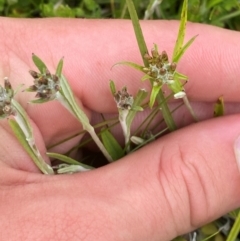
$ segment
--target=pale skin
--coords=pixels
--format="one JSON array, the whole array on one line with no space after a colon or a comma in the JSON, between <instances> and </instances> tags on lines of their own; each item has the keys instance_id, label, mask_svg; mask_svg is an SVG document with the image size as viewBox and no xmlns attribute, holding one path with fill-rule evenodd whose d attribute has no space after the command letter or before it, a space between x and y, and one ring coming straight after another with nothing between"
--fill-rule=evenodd
<instances>
[{"instance_id":1,"label":"pale skin","mask_svg":"<svg viewBox=\"0 0 240 241\"><path fill-rule=\"evenodd\" d=\"M240 206L240 176L233 148L234 143L240 132L240 115L234 113L239 112L240 92L240 60L240 33L197 24L188 24L186 39L199 34L195 42L186 53L178 67L179 71L189 76L190 80L186 87L190 101L197 101L197 113L202 122L187 127L166 136L115 163L93 171L73 175L47 176L40 173L14 137L5 120L1 121L0 184L0 240L52 240L65 241L69 240L100 241L112 240L117 241L159 241L170 240L176 236L186 233ZM28 69L35 69L31 59L32 52L41 57L53 72L60 57L65 56L64 74L68 79L79 101L85 108L89 116L94 120L99 112L107 114L116 112L116 107L109 90L108 83L109 79L114 79L120 89L126 84L131 92L148 85L138 81L142 74L125 67L116 67L111 70L112 65L123 60L133 61L142 64L130 21L112 20L70 20L66 19L26 20L18 20L1 18L0 23L0 80L7 76L15 89L21 82L28 86L32 84L32 78L28 73ZM35 106L25 103L34 97L28 93L19 93L17 98L26 109L33 123L36 139L42 153L46 151L46 147L82 128L77 122L65 109L55 102ZM178 29L178 21L141 22L149 50L155 42L161 50L165 50L171 55ZM212 119L212 103L222 94L228 106L227 117ZM189 115L178 114L179 126L191 122ZM57 149L62 152L75 144L77 139Z\"/></svg>"}]
</instances>

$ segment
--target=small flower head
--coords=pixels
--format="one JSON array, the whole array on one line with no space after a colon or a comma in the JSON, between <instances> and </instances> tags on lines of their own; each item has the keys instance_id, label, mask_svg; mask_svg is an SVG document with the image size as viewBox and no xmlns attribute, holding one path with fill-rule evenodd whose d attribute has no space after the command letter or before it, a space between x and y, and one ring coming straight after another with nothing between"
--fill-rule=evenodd
<instances>
[{"instance_id":1,"label":"small flower head","mask_svg":"<svg viewBox=\"0 0 240 241\"><path fill-rule=\"evenodd\" d=\"M121 91L117 91L119 92L115 93L114 98L117 104L117 107L118 109L129 110L131 109L134 101L133 96L129 94L126 87L123 87Z\"/></svg>"},{"instance_id":2,"label":"small flower head","mask_svg":"<svg viewBox=\"0 0 240 241\"><path fill-rule=\"evenodd\" d=\"M167 53L164 50L160 55L158 52L157 48L153 48L151 52L152 57L148 54L145 54L145 58L148 62L149 63L149 67L144 69L144 73L145 72L155 80L154 82L161 85L166 84L173 84L174 82L174 74L177 66L176 63L170 63L169 60Z\"/></svg>"},{"instance_id":3,"label":"small flower head","mask_svg":"<svg viewBox=\"0 0 240 241\"><path fill-rule=\"evenodd\" d=\"M29 71L29 72L34 79L34 85L30 86L26 91L37 92L36 97L44 101L52 100L56 98L56 94L60 89L60 84L58 76L50 73L48 69L47 69L43 72L45 73L38 73L32 70Z\"/></svg>"},{"instance_id":4,"label":"small flower head","mask_svg":"<svg viewBox=\"0 0 240 241\"><path fill-rule=\"evenodd\" d=\"M14 112L13 108L11 104L11 101L13 97L14 93L12 89L11 85L7 77L5 77L4 80L4 87L0 86L0 118L4 118L13 114L14 114Z\"/></svg>"}]
</instances>

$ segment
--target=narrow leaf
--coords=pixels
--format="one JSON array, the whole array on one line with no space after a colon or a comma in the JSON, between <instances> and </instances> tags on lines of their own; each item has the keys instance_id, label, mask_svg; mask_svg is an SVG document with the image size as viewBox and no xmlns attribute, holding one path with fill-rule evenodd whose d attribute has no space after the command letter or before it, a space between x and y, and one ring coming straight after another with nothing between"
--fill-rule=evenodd
<instances>
[{"instance_id":1,"label":"narrow leaf","mask_svg":"<svg viewBox=\"0 0 240 241\"><path fill-rule=\"evenodd\" d=\"M57 76L60 77L62 73L63 65L63 58L61 59L60 60L57 66L56 73Z\"/></svg>"},{"instance_id":2,"label":"narrow leaf","mask_svg":"<svg viewBox=\"0 0 240 241\"><path fill-rule=\"evenodd\" d=\"M240 208L236 209L230 212L229 215L235 219L238 215L240 212Z\"/></svg>"},{"instance_id":3,"label":"narrow leaf","mask_svg":"<svg viewBox=\"0 0 240 241\"><path fill-rule=\"evenodd\" d=\"M46 154L51 158L53 158L59 160L68 164L77 165L81 166L87 169L94 169L94 168L90 166L77 161L67 156L61 154L48 152Z\"/></svg>"},{"instance_id":4,"label":"narrow leaf","mask_svg":"<svg viewBox=\"0 0 240 241\"><path fill-rule=\"evenodd\" d=\"M176 71L175 71L174 75L174 79L184 80L188 80L188 77L187 76L180 73Z\"/></svg>"},{"instance_id":5,"label":"narrow leaf","mask_svg":"<svg viewBox=\"0 0 240 241\"><path fill-rule=\"evenodd\" d=\"M229 234L226 241L236 241L237 237L240 232L240 212L239 212L237 217Z\"/></svg>"},{"instance_id":6,"label":"narrow leaf","mask_svg":"<svg viewBox=\"0 0 240 241\"><path fill-rule=\"evenodd\" d=\"M222 115L224 115L224 102L223 97L220 97L217 101L214 106L214 117L224 116Z\"/></svg>"},{"instance_id":7,"label":"narrow leaf","mask_svg":"<svg viewBox=\"0 0 240 241\"><path fill-rule=\"evenodd\" d=\"M113 65L113 67L117 65L126 65L131 67L142 72L145 72L143 71L144 67L144 66L139 65L135 63L126 61L122 61L120 62L119 62Z\"/></svg>"},{"instance_id":8,"label":"narrow leaf","mask_svg":"<svg viewBox=\"0 0 240 241\"><path fill-rule=\"evenodd\" d=\"M135 98L134 97L134 102L132 108L129 112L126 119L126 123L129 130L130 130L131 125L133 120L135 116L139 110L139 108L142 104L142 103L147 96L148 93L147 92L145 89L140 89L137 94ZM140 111L142 110L141 108Z\"/></svg>"},{"instance_id":9,"label":"narrow leaf","mask_svg":"<svg viewBox=\"0 0 240 241\"><path fill-rule=\"evenodd\" d=\"M174 60L179 53L182 47L184 40L185 35L185 31L187 20L188 1L189 0L184 0L182 8L181 17L180 23L179 30L176 43L174 49L173 54L173 58Z\"/></svg>"},{"instance_id":10,"label":"narrow leaf","mask_svg":"<svg viewBox=\"0 0 240 241\"><path fill-rule=\"evenodd\" d=\"M155 102L156 98L158 94L161 89L162 86L160 85L155 85L157 86L153 86L150 98L149 107L152 108Z\"/></svg>"},{"instance_id":11,"label":"narrow leaf","mask_svg":"<svg viewBox=\"0 0 240 241\"><path fill-rule=\"evenodd\" d=\"M155 10L158 6L160 3L161 5L162 0L150 0L149 4L148 5L146 11L145 9L144 20L150 19L152 16Z\"/></svg>"},{"instance_id":12,"label":"narrow leaf","mask_svg":"<svg viewBox=\"0 0 240 241\"><path fill-rule=\"evenodd\" d=\"M172 93L176 93L175 94L183 90L183 88L182 84L178 78L175 78L174 83L169 85L169 88L174 92Z\"/></svg>"},{"instance_id":13,"label":"narrow leaf","mask_svg":"<svg viewBox=\"0 0 240 241\"><path fill-rule=\"evenodd\" d=\"M109 82L111 92L113 96L115 95L117 91L116 90L115 84L114 81L110 80L110 84Z\"/></svg>"},{"instance_id":14,"label":"narrow leaf","mask_svg":"<svg viewBox=\"0 0 240 241\"><path fill-rule=\"evenodd\" d=\"M39 169L45 174L53 174L53 170L51 168L47 163L43 163L36 154L31 147L26 139L25 135L18 123L15 120L11 119L8 121L11 128L16 137L22 146L34 162Z\"/></svg>"},{"instance_id":15,"label":"narrow leaf","mask_svg":"<svg viewBox=\"0 0 240 241\"><path fill-rule=\"evenodd\" d=\"M192 37L183 47L179 49L178 53L174 56L172 61L176 63L178 63L181 58L188 48L194 41L198 35L195 35L197 36Z\"/></svg>"},{"instance_id":16,"label":"narrow leaf","mask_svg":"<svg viewBox=\"0 0 240 241\"><path fill-rule=\"evenodd\" d=\"M37 56L34 54L32 54L32 59L38 69L39 69L40 73L41 73L43 74L46 70L47 68L43 61Z\"/></svg>"},{"instance_id":17,"label":"narrow leaf","mask_svg":"<svg viewBox=\"0 0 240 241\"><path fill-rule=\"evenodd\" d=\"M19 84L15 90L14 91L14 95L13 93L14 97L20 90L24 85L25 84L20 84L20 86Z\"/></svg>"},{"instance_id":18,"label":"narrow leaf","mask_svg":"<svg viewBox=\"0 0 240 241\"><path fill-rule=\"evenodd\" d=\"M77 104L72 91L68 83L68 82L63 75L61 75L60 80L61 87L60 91L56 93L57 97L58 102L59 101L80 121L83 127L83 129L87 131L91 136L108 161L111 163L112 159L110 155L107 151L103 144L100 140L95 131L92 125L91 125L87 116L84 112Z\"/></svg>"},{"instance_id":19,"label":"narrow leaf","mask_svg":"<svg viewBox=\"0 0 240 241\"><path fill-rule=\"evenodd\" d=\"M136 38L138 43L138 45L144 64L145 67L148 67L149 65L148 61L144 58L145 54L149 52L148 51L144 38L136 11L132 0L126 0L126 1L130 15L135 33ZM176 129L176 125L174 121L168 106L164 98L164 96L161 90L160 88L159 93L160 94L156 97L159 104L161 103L161 105L163 117L167 125L171 131L175 130Z\"/></svg>"},{"instance_id":20,"label":"narrow leaf","mask_svg":"<svg viewBox=\"0 0 240 241\"><path fill-rule=\"evenodd\" d=\"M21 105L14 99L11 100L12 105L16 110L17 112L15 116L15 118L18 122L18 126L19 124L21 128L24 133L25 136L28 140L33 139L33 133L32 128L28 119L28 115L27 114Z\"/></svg>"},{"instance_id":21,"label":"narrow leaf","mask_svg":"<svg viewBox=\"0 0 240 241\"><path fill-rule=\"evenodd\" d=\"M45 103L50 101L51 100L41 99L35 99L30 101L29 102L29 103L36 104L40 104Z\"/></svg>"},{"instance_id":22,"label":"narrow leaf","mask_svg":"<svg viewBox=\"0 0 240 241\"><path fill-rule=\"evenodd\" d=\"M61 75L60 80L61 90L59 91L63 94L61 94L65 101L67 101L72 112L81 123L82 123L84 129L85 128L90 125L88 117L86 115L82 109L78 106L76 102L72 91L67 80L66 79L63 75ZM60 100L62 104L64 104L63 101Z\"/></svg>"},{"instance_id":23,"label":"narrow leaf","mask_svg":"<svg viewBox=\"0 0 240 241\"><path fill-rule=\"evenodd\" d=\"M145 66L148 66L148 62L144 57L145 54L149 52L148 51L144 38L142 31L137 14L136 10L135 9L134 4L132 0L126 0L126 1L128 8L128 9L132 22L136 37L138 44L139 49Z\"/></svg>"},{"instance_id":24,"label":"narrow leaf","mask_svg":"<svg viewBox=\"0 0 240 241\"><path fill-rule=\"evenodd\" d=\"M150 80L154 79L150 76L146 74L147 75L144 75L141 79L141 81Z\"/></svg>"},{"instance_id":25,"label":"narrow leaf","mask_svg":"<svg viewBox=\"0 0 240 241\"><path fill-rule=\"evenodd\" d=\"M143 111L144 109L140 106L135 106L131 108L133 109L131 110L136 111Z\"/></svg>"},{"instance_id":26,"label":"narrow leaf","mask_svg":"<svg viewBox=\"0 0 240 241\"><path fill-rule=\"evenodd\" d=\"M160 90L158 96L157 94L157 99L159 106L160 104L161 111L163 115L164 121L166 122L167 126L170 131L173 131L177 129L177 127L174 120L172 116L172 114L167 104L166 99L161 89Z\"/></svg>"},{"instance_id":27,"label":"narrow leaf","mask_svg":"<svg viewBox=\"0 0 240 241\"><path fill-rule=\"evenodd\" d=\"M123 157L124 156L124 152L122 148L115 138L108 129L104 128L106 129L102 129L100 134L101 136L102 141L106 149L114 161L115 161Z\"/></svg>"}]
</instances>

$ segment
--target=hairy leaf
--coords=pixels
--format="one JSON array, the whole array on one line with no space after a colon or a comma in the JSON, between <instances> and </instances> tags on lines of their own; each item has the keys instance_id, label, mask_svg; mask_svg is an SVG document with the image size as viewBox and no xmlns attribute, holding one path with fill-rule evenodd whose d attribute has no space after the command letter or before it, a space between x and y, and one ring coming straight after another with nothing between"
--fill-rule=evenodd
<instances>
[{"instance_id":1,"label":"hairy leaf","mask_svg":"<svg viewBox=\"0 0 240 241\"><path fill-rule=\"evenodd\" d=\"M47 68L45 64L39 57L34 54L32 54L32 59L38 69L39 69L40 73L43 73L41 74L45 73L45 72Z\"/></svg>"},{"instance_id":2,"label":"hairy leaf","mask_svg":"<svg viewBox=\"0 0 240 241\"><path fill-rule=\"evenodd\" d=\"M101 138L106 149L114 161L115 161L123 157L124 156L124 152L122 148L110 131L106 128L104 129L102 129L100 135L101 133Z\"/></svg>"}]
</instances>

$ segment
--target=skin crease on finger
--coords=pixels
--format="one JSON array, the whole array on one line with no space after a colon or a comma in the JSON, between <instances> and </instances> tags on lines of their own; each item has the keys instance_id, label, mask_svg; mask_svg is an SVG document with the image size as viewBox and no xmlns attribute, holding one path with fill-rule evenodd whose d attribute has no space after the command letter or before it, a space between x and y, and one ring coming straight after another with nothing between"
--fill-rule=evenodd
<instances>
[{"instance_id":1,"label":"skin crease on finger","mask_svg":"<svg viewBox=\"0 0 240 241\"><path fill-rule=\"evenodd\" d=\"M233 116L198 124L171 134L117 163L88 173L70 176L50 177L13 170L9 168L4 168L10 181L10 174L17 179L25 175L28 185L23 181L17 185L1 185L0 211L5 220L0 218L2 240L50 240L57 236L59 241L63 240L169 240L178 234L186 232L239 206L240 202L239 185L239 176L233 154L232 145L240 131L239 116ZM15 88L22 79L27 85L32 81L26 70L33 67L30 56L33 51L40 56L53 71L60 57L65 56L64 72L73 87L76 94L86 108L98 112L111 113L115 111L114 102L109 101L108 79L115 79L119 88L127 83L133 92L139 85L139 79L141 75L124 67L109 69L112 65L121 60L140 62L131 24L127 21L73 20L19 20L1 19L0 52L3 57L0 62L1 77L9 76ZM187 28L187 39L194 35L199 34L195 44L188 51L179 67L180 71L190 77L190 81L186 88L191 99L197 101L215 101L220 95L224 95L225 100L231 102L239 102L237 75L239 77L239 70L237 66L239 55L236 47L240 37L238 33L196 24L189 24ZM150 49L154 41L168 52L172 51L177 33L178 23L174 21L162 22L155 21L141 23ZM42 116L40 110L35 111L33 107L27 107L28 112L38 127L45 141L52 139L59 129L52 131L45 127L46 115ZM66 131L73 131L78 125L72 117L66 121L61 115L61 110L51 114L51 120L63 124ZM19 97L22 103L30 97ZM195 132L195 140L190 142L189 141ZM199 170L199 159L204 163Z\"/></svg>"}]
</instances>

